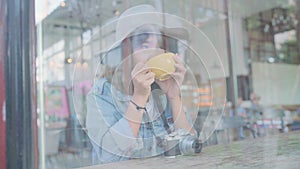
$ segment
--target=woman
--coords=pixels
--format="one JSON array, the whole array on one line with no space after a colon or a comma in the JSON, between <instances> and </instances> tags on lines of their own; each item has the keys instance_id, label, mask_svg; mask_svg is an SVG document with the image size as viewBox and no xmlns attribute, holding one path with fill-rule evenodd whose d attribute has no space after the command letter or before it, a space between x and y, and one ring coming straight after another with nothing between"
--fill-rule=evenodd
<instances>
[{"instance_id":1,"label":"woman","mask_svg":"<svg viewBox=\"0 0 300 169\"><path fill-rule=\"evenodd\" d=\"M87 107L88 111L87 118L87 126L88 134L93 142L94 163L103 163L119 161L134 158L148 157L158 155L164 152L161 141L167 134L178 129L181 129L191 134L195 133L190 122L182 109L182 103L180 97L180 89L186 70L183 63L178 55L174 56L175 64L175 71L169 79L162 81L155 79L154 73L144 64L153 56L164 52L164 50L159 49L160 33L155 24L144 24L134 29L127 38L127 43L131 44L132 55L127 57L121 66L115 70L112 78L102 78L95 82L93 89L88 95L87 100Z\"/></svg>"}]
</instances>

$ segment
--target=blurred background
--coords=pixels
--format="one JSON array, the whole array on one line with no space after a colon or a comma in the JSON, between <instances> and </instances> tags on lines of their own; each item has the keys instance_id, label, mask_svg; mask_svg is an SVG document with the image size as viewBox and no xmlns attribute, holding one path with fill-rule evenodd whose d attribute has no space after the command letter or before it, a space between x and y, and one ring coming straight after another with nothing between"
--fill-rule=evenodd
<instances>
[{"instance_id":1,"label":"blurred background","mask_svg":"<svg viewBox=\"0 0 300 169\"><path fill-rule=\"evenodd\" d=\"M205 69L201 62L195 62L188 52L184 52L189 45L202 47L207 42L200 39L185 39L183 44L180 40L166 38L168 49L185 55L185 62L192 71L198 85L192 86L187 81L182 87L182 95L185 99L184 109L193 114L196 109L195 127L201 135L209 134L204 141L204 146L209 146L262 137L300 130L300 0L270 0L266 1L254 0L142 0L40 0L21 2L16 0L9 2L1 0L0 10L1 17L0 24L1 47L0 94L0 128L1 148L0 159L6 159L5 151L10 152L10 147L4 139L14 141L13 132L22 133L27 130L31 135L23 136L25 140L30 137L34 152L31 159L34 167L44 169L81 167L92 165L91 156L91 146L85 128L86 103L85 97L91 88L96 77L102 76L101 70L107 66L112 67L121 61L122 48L118 47L107 53L103 49L109 47L115 40L115 26L112 21L116 20L122 12L131 7L141 4L149 4L153 6L160 12L172 14L182 18L204 33L211 42L219 55L219 58L210 56L208 51L202 50L201 57L205 62ZM6 40L9 25L25 31L20 36L12 30L11 35L20 40L20 48L23 52L30 48L32 58L30 62L5 59L7 52L13 49L13 41ZM219 101L224 108L220 123L207 118L212 107L216 106L213 100L216 96L226 100ZM30 81L31 92L21 92L20 100L25 106L32 105L29 109L14 104L13 98L18 99L19 90L26 89L26 81ZM202 130L205 119L218 127L211 133L206 133ZM224 76L208 76L207 71L224 70ZM22 116L18 115L14 116L9 112L23 112ZM22 75L24 84L15 83ZM16 73L18 65L22 68L20 74ZM6 163L1 163L0 168L7 168ZM4 65L16 65L8 69ZM21 73L29 73L28 78ZM26 34L32 41L26 40ZM7 81L12 81L12 88ZM27 33L25 28L31 28ZM14 16L7 17L14 12ZM34 73L27 71L26 67ZM7 126L17 126L12 128Z\"/></svg>"}]
</instances>

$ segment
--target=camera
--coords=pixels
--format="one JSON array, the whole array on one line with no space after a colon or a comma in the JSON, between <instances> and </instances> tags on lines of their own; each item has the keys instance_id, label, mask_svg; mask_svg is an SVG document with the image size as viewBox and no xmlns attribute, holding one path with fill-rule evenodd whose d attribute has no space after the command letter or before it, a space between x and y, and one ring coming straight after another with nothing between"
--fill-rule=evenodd
<instances>
[{"instance_id":1,"label":"camera","mask_svg":"<svg viewBox=\"0 0 300 169\"><path fill-rule=\"evenodd\" d=\"M181 131L180 130L171 133L165 136L164 141L164 155L167 156L187 155L193 155L201 152L202 148L202 144L200 140L195 136L192 135L187 132Z\"/></svg>"}]
</instances>

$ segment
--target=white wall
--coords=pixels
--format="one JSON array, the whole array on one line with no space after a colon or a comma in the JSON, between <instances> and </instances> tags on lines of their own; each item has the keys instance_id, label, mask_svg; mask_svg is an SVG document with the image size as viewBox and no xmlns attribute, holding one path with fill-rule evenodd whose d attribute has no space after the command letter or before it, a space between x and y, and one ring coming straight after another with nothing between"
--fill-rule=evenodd
<instances>
[{"instance_id":1,"label":"white wall","mask_svg":"<svg viewBox=\"0 0 300 169\"><path fill-rule=\"evenodd\" d=\"M253 84L254 92L261 96L261 101L260 101L263 105L280 104L284 104L288 105L295 104L300 104L300 65L279 64L257 63L252 63L253 79Z\"/></svg>"}]
</instances>

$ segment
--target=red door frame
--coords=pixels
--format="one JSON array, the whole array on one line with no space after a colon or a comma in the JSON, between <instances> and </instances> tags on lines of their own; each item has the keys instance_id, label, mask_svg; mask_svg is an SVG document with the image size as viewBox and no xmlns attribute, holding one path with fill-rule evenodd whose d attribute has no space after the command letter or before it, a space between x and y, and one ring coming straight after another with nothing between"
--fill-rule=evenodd
<instances>
[{"instance_id":1,"label":"red door frame","mask_svg":"<svg viewBox=\"0 0 300 169\"><path fill-rule=\"evenodd\" d=\"M3 111L5 107L5 63L4 65L5 59L5 55L4 57L5 51L5 26L4 21L5 23L4 12L4 1L2 0L0 0L0 47L0 151L0 160L1 158L0 168L6 168L6 130L5 115Z\"/></svg>"}]
</instances>

